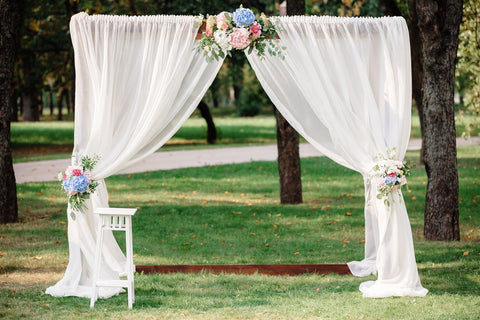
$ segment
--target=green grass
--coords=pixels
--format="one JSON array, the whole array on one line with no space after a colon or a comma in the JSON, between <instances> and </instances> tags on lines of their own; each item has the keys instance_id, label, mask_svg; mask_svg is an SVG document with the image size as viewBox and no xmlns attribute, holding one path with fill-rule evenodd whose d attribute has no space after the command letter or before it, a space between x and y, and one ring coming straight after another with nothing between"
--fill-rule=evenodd
<instances>
[{"instance_id":1,"label":"green grass","mask_svg":"<svg viewBox=\"0 0 480 320\"><path fill-rule=\"evenodd\" d=\"M136 302L132 311L127 311L126 294L97 302L94 311L89 310L89 300L75 297L54 298L43 293L46 288L62 278L68 259L68 250L66 216L66 199L56 182L18 184L20 223L0 226L0 316L7 319L30 318L35 319L66 318L107 319L426 319L478 319L480 315L480 191L479 184L480 146L459 148L460 216L461 242L431 242L423 240L423 216L426 179L423 167L415 168L409 181L410 191L405 196L413 232L419 272L423 285L431 291L423 298L363 299L358 289L359 284L375 277L357 278L352 276L324 275L281 276L214 274L136 275ZM325 158L302 159L303 204L282 206L278 200L278 176L275 162L261 162L115 176L107 180L111 206L139 207L140 211L134 218L134 264L341 263L363 258L363 183L360 175L337 165ZM418 163L418 152L408 152L407 158Z\"/></svg>"}]
</instances>

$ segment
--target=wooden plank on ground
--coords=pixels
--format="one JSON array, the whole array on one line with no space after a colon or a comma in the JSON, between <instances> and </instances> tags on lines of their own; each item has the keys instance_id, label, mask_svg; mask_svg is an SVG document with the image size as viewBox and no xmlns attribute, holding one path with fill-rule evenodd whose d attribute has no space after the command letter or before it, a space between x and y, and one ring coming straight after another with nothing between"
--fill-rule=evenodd
<instances>
[{"instance_id":1,"label":"wooden plank on ground","mask_svg":"<svg viewBox=\"0 0 480 320\"><path fill-rule=\"evenodd\" d=\"M147 274L152 273L191 273L208 272L216 274L225 273L248 274L253 274L255 273L271 275L298 275L306 273L326 274L333 273L344 275L351 274L347 265L345 264L283 264L261 265L252 264L254 265L137 265L135 270L139 273L143 273Z\"/></svg>"}]
</instances>

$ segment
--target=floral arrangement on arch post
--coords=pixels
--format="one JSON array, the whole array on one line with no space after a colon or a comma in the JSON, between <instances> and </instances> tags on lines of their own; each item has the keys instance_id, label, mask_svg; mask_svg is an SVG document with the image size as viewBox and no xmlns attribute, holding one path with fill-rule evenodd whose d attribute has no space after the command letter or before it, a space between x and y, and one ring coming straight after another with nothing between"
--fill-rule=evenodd
<instances>
[{"instance_id":1,"label":"floral arrangement on arch post","mask_svg":"<svg viewBox=\"0 0 480 320\"><path fill-rule=\"evenodd\" d=\"M267 51L272 56L277 56L284 59L283 51L284 47L279 47L277 34L280 30L279 19L265 16L263 13L257 18L251 9L241 7L233 13L227 12L222 12L215 16L209 15L205 21L200 15L205 24L205 28L198 42L197 49L210 61L214 59L224 58L228 55L231 56L231 51L234 49L243 51L247 50L249 54L255 49L260 57L264 57Z\"/></svg>"},{"instance_id":2,"label":"floral arrangement on arch post","mask_svg":"<svg viewBox=\"0 0 480 320\"><path fill-rule=\"evenodd\" d=\"M410 175L411 166L405 161L395 160L396 152L395 148L388 148L385 154L379 154L373 159L376 163L372 170L372 175L378 179L376 179L377 185L377 199L383 199L385 204L389 206L389 194L398 190L404 186L408 189L406 176Z\"/></svg>"},{"instance_id":3,"label":"floral arrangement on arch post","mask_svg":"<svg viewBox=\"0 0 480 320\"><path fill-rule=\"evenodd\" d=\"M92 179L92 175L91 172L100 159L98 155L95 155L91 157L87 155L80 156L80 161L78 164L78 156L74 156L74 164L67 167L65 171L58 174L58 178L61 182L62 186L68 197L68 202L73 210L72 211L71 215L74 220L75 217L74 212L82 208L85 200L89 198L90 194L94 193L98 185L98 181Z\"/></svg>"}]
</instances>

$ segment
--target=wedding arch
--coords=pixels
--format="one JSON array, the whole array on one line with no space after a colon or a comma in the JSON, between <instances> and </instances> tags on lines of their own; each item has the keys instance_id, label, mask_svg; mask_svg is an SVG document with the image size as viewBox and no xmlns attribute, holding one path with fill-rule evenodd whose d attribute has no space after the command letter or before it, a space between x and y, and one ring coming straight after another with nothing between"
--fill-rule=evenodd
<instances>
[{"instance_id":1,"label":"wedding arch","mask_svg":"<svg viewBox=\"0 0 480 320\"><path fill-rule=\"evenodd\" d=\"M334 161L363 174L365 187L365 259L347 263L352 273L357 276L377 275L377 280L362 283L360 289L365 297L408 296L424 296L429 291L422 287L417 270L410 224L401 191L392 193L389 205L377 197L376 179L371 173L375 157L390 148L396 148L396 160L402 160L406 152L410 131L411 103L411 85L409 41L405 19L398 17L371 18L299 17L279 17L281 29L278 33L280 45L286 47L284 59L267 55L260 57L254 51L246 55L258 78L271 100L287 120L308 142ZM73 218L68 214L69 263L62 280L45 291L50 295L90 297L95 244L95 229L97 218L93 213L95 207L108 207L108 194L104 179L128 167L155 152L175 133L194 110L217 74L224 59L207 61L201 52L195 50L199 16L111 16L80 13L72 17L70 27L75 54L76 80L76 98L74 148L80 154L102 156L91 173L100 182L95 191ZM125 270L125 258L112 234L108 234L104 242L102 279L118 279ZM105 288L98 293L103 298L119 293L118 288Z\"/></svg>"}]
</instances>

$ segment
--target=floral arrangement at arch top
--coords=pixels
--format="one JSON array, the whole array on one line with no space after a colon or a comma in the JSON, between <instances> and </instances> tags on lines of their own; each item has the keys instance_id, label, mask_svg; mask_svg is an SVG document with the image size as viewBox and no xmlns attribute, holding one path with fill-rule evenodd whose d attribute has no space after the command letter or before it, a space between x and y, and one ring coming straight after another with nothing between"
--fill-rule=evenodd
<instances>
[{"instance_id":1,"label":"floral arrangement at arch top","mask_svg":"<svg viewBox=\"0 0 480 320\"><path fill-rule=\"evenodd\" d=\"M390 193L398 190L403 186L408 187L406 178L410 173L411 166L405 161L395 160L396 150L393 148L387 150L386 154L379 154L374 160L376 163L372 170L374 177L377 177L377 199L384 199L385 204L389 205L388 197Z\"/></svg>"},{"instance_id":2,"label":"floral arrangement at arch top","mask_svg":"<svg viewBox=\"0 0 480 320\"><path fill-rule=\"evenodd\" d=\"M85 155L80 158L80 163L68 166L65 171L59 173L58 177L62 184L63 189L66 191L68 198L68 202L74 211L78 210L83 207L84 200L89 198L90 194L94 193L98 185L98 181L92 179L91 171L98 162L100 157L96 155L92 157ZM72 211L72 219L74 217Z\"/></svg>"},{"instance_id":3,"label":"floral arrangement at arch top","mask_svg":"<svg viewBox=\"0 0 480 320\"><path fill-rule=\"evenodd\" d=\"M271 56L277 56L283 59L284 58L282 50L286 48L280 48L278 44L277 33L280 29L278 18L268 18L263 13L258 17L255 16L251 9L240 7L233 14L229 12L222 12L215 16L209 15L205 21L205 28L198 42L197 50L202 52L209 62L214 59L223 58L227 55L231 56L231 50L246 50L250 54L255 48L260 57L264 57L267 51Z\"/></svg>"}]
</instances>

